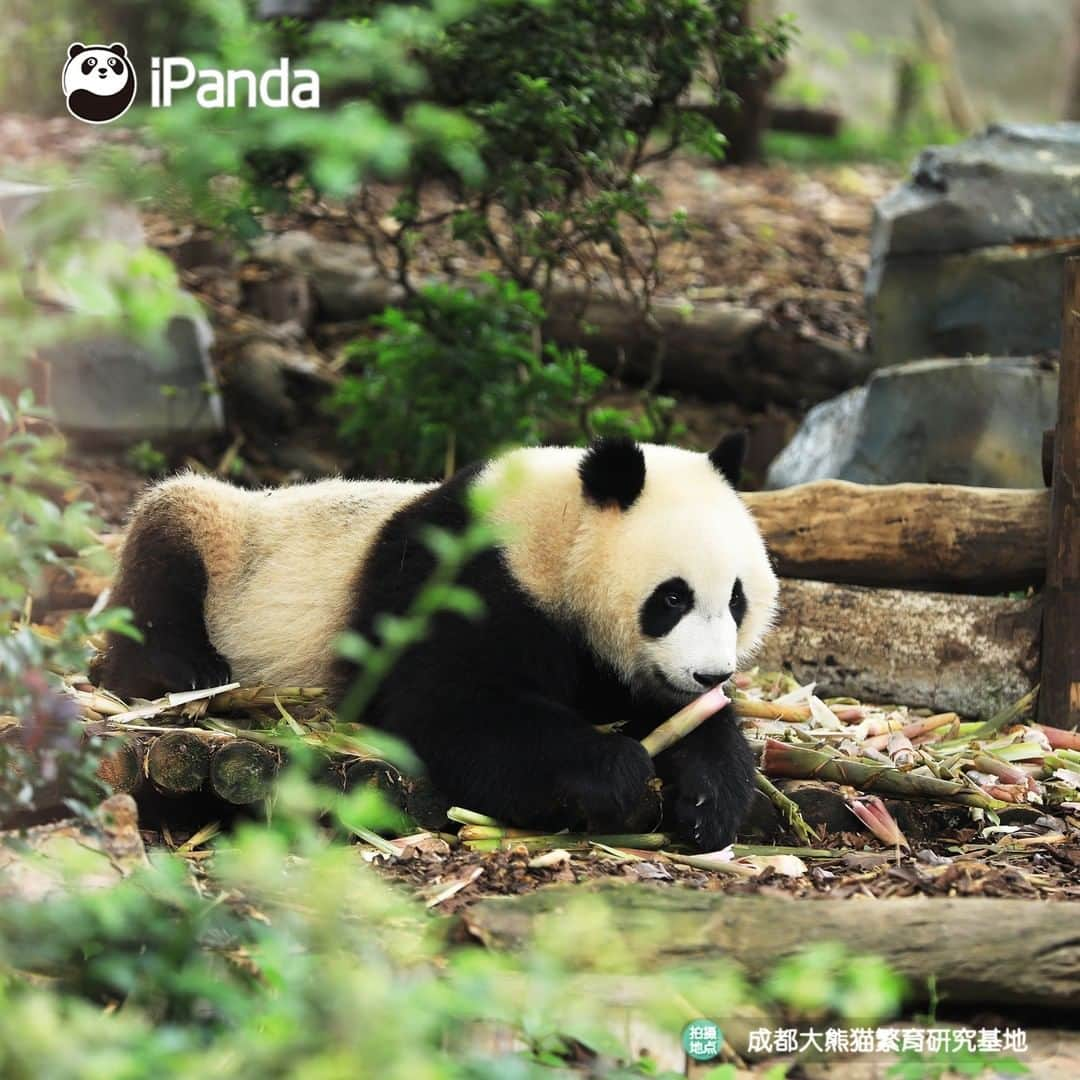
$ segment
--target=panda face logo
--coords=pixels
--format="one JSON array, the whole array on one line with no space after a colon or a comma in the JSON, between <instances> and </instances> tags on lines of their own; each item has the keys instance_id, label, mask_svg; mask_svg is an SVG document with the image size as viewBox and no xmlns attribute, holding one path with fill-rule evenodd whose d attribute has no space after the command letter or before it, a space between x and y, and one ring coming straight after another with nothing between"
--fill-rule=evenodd
<instances>
[{"instance_id":1,"label":"panda face logo","mask_svg":"<svg viewBox=\"0 0 1080 1080\"><path fill-rule=\"evenodd\" d=\"M70 45L62 76L62 85L69 113L74 117L87 123L100 124L111 122L124 114L133 102L136 89L136 72L128 57L126 47L120 43L87 46L79 41Z\"/></svg>"}]
</instances>

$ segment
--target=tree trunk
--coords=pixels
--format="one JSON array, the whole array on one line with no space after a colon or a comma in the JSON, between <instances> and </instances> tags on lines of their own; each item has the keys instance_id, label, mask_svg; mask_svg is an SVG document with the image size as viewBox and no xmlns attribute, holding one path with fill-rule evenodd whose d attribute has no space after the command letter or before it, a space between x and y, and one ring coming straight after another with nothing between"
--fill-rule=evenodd
<instances>
[{"instance_id":1,"label":"tree trunk","mask_svg":"<svg viewBox=\"0 0 1080 1080\"><path fill-rule=\"evenodd\" d=\"M1038 716L1043 723L1065 728L1080 728L1080 258L1071 258L1066 262L1062 349L1059 384L1058 419L1054 438L1049 543L1043 630L1043 675Z\"/></svg>"},{"instance_id":2,"label":"tree trunk","mask_svg":"<svg viewBox=\"0 0 1080 1080\"><path fill-rule=\"evenodd\" d=\"M653 889L623 885L604 885L587 889L609 901L608 923L620 933L628 953L639 966L708 966L733 961L754 978L762 977L782 957L793 954L811 942L838 941L855 953L880 955L909 979L911 992L918 1000L926 1000L928 979L935 977L937 993L954 1002L1074 1008L1080 997L1080 940L1075 917L1067 905L1022 900L969 898L960 899L792 900L765 896L739 897L688 889ZM586 888L578 884L571 888L553 887L522 896L484 899L470 906L461 916L466 930L486 946L498 950L520 946L544 925L549 934L566 924L565 909Z\"/></svg>"},{"instance_id":3,"label":"tree trunk","mask_svg":"<svg viewBox=\"0 0 1080 1080\"><path fill-rule=\"evenodd\" d=\"M1038 679L1041 603L1037 600L878 589L792 580L781 581L780 618L756 660L763 668L788 670L801 683L816 682L819 696L850 696L875 702L897 702L970 716L989 717L1030 691Z\"/></svg>"},{"instance_id":4,"label":"tree trunk","mask_svg":"<svg viewBox=\"0 0 1080 1080\"><path fill-rule=\"evenodd\" d=\"M1071 121L1080 121L1080 0L1074 0L1073 11L1073 29L1069 46L1063 119Z\"/></svg>"},{"instance_id":5,"label":"tree trunk","mask_svg":"<svg viewBox=\"0 0 1080 1080\"><path fill-rule=\"evenodd\" d=\"M825 480L776 491L743 494L759 523L781 576L850 583L1000 592L1041 584L1045 576L1049 502L1048 492L921 484L875 486Z\"/></svg>"}]
</instances>

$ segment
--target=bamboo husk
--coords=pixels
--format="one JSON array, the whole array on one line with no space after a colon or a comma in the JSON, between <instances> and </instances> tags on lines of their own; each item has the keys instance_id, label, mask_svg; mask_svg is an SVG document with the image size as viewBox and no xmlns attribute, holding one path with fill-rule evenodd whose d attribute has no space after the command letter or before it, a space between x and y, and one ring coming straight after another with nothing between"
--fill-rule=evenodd
<instances>
[{"instance_id":1,"label":"bamboo husk","mask_svg":"<svg viewBox=\"0 0 1080 1080\"><path fill-rule=\"evenodd\" d=\"M926 798L992 810L1001 808L994 799L963 784L915 772L838 757L823 751L767 739L763 745L762 770L767 776L828 780L852 786L860 790L912 799Z\"/></svg>"}]
</instances>

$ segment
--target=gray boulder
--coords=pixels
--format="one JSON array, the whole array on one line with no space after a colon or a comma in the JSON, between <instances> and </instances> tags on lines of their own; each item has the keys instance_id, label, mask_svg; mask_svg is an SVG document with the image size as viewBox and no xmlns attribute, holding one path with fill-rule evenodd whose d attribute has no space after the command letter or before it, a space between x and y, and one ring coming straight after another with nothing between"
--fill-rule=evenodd
<instances>
[{"instance_id":1,"label":"gray boulder","mask_svg":"<svg viewBox=\"0 0 1080 1080\"><path fill-rule=\"evenodd\" d=\"M51 403L61 429L80 440L100 445L126 445L146 439L158 446L195 445L224 431L224 417L209 354L213 336L208 322L201 316L185 315L172 318L160 348L151 348L115 334L55 347L47 353L52 366Z\"/></svg>"},{"instance_id":2,"label":"gray boulder","mask_svg":"<svg viewBox=\"0 0 1080 1080\"><path fill-rule=\"evenodd\" d=\"M876 207L866 290L875 358L883 365L923 356L976 354L1023 355L1053 350L1060 345L1060 293L1063 261L1080 249L1080 123L1048 125L999 125L957 146L932 148L920 154L909 181L886 196Z\"/></svg>"},{"instance_id":3,"label":"gray boulder","mask_svg":"<svg viewBox=\"0 0 1080 1080\"><path fill-rule=\"evenodd\" d=\"M74 437L99 444L125 445L146 439L160 446L193 445L224 430L224 414L211 360L212 330L192 297L177 291L178 307L193 313L174 316L156 347L135 341L120 327L114 332L66 342L42 351L51 368L49 403L61 428ZM48 275L44 269L41 232L34 228L30 215L38 206L79 198L78 186L60 188L0 180L0 231L27 268L23 287L43 311L62 310L92 317L107 314L111 298L65 287L63 274ZM145 239L139 215L133 207L114 203L78 224L81 243L115 242L133 251L143 247Z\"/></svg>"},{"instance_id":4,"label":"gray boulder","mask_svg":"<svg viewBox=\"0 0 1080 1080\"><path fill-rule=\"evenodd\" d=\"M50 200L63 200L79 197L77 188L67 189L0 179L0 231L9 245L25 260L37 255L35 231L28 216L35 208ZM144 232L137 212L129 206L113 203L102 207L100 212L84 224L82 234L87 241L116 241L131 249L144 244Z\"/></svg>"},{"instance_id":5,"label":"gray boulder","mask_svg":"<svg viewBox=\"0 0 1080 1080\"><path fill-rule=\"evenodd\" d=\"M978 486L1023 488L1042 487L1041 448L1042 432L1056 422L1058 375L1029 361L1001 358L922 360L880 370L863 386L817 406L808 413L794 438L769 467L765 487L776 488L827 478L875 484L910 482L954 483Z\"/></svg>"}]
</instances>

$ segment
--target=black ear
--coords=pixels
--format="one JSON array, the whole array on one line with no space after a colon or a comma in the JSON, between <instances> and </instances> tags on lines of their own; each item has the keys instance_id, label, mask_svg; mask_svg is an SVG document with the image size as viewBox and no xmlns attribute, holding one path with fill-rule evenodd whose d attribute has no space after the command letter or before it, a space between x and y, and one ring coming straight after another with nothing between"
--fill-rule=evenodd
<instances>
[{"instance_id":1,"label":"black ear","mask_svg":"<svg viewBox=\"0 0 1080 1080\"><path fill-rule=\"evenodd\" d=\"M747 446L747 434L745 430L738 430L724 435L718 444L708 455L710 461L717 470L734 487L738 487Z\"/></svg>"},{"instance_id":2,"label":"black ear","mask_svg":"<svg viewBox=\"0 0 1080 1080\"><path fill-rule=\"evenodd\" d=\"M642 492L645 480L645 460L643 451L631 438L621 436L601 438L592 444L582 460L579 467L585 498L601 507L616 504L623 510L628 509Z\"/></svg>"},{"instance_id":3,"label":"black ear","mask_svg":"<svg viewBox=\"0 0 1080 1080\"><path fill-rule=\"evenodd\" d=\"M77 55L86 50L86 46L80 42L75 42L70 45L68 51L68 59L73 58Z\"/></svg>"},{"instance_id":4,"label":"black ear","mask_svg":"<svg viewBox=\"0 0 1080 1080\"><path fill-rule=\"evenodd\" d=\"M108 46L109 50L113 52L121 57L126 58L126 48L122 43L114 42Z\"/></svg>"}]
</instances>

